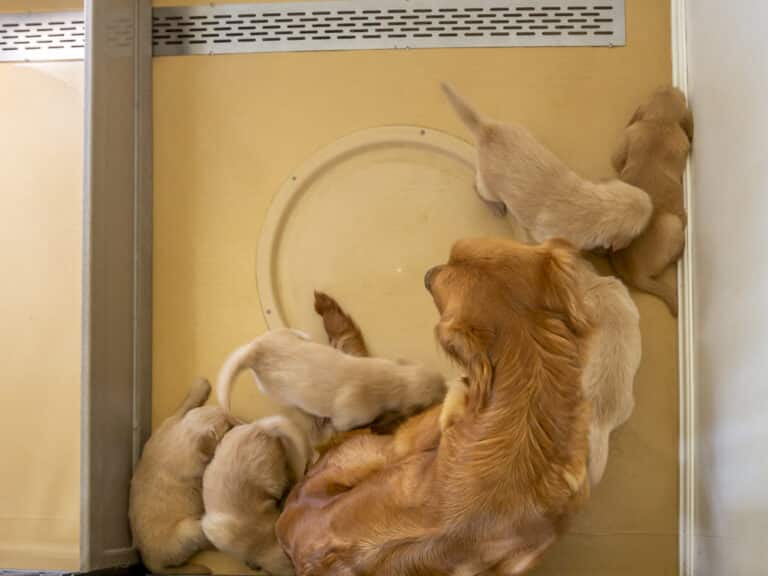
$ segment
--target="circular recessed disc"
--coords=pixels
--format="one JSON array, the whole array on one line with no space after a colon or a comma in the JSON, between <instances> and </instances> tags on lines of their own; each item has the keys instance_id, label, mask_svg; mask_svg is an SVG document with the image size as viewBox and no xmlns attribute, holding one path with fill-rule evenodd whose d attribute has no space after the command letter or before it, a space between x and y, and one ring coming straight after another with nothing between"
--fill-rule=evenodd
<instances>
[{"instance_id":1,"label":"circular recessed disc","mask_svg":"<svg viewBox=\"0 0 768 576\"><path fill-rule=\"evenodd\" d=\"M432 266L446 262L452 244L462 237L495 236L520 237L516 227L507 219L494 216L474 192L474 148L451 135L416 127L387 127L367 130L345 137L322 150L300 167L282 188L270 207L259 245L257 277L263 310L269 328L288 326L304 330L320 341L325 341L321 322L313 311L313 289L327 291L358 322L373 355L421 362L450 374L456 373L434 340L433 328L439 316L423 283L424 272Z\"/></svg>"}]
</instances>

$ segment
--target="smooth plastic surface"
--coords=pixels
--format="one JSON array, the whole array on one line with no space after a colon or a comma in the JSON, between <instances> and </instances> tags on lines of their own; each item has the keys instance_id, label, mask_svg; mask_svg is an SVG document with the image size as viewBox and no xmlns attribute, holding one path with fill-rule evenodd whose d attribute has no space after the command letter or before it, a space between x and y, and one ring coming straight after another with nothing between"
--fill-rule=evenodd
<instances>
[{"instance_id":1,"label":"smooth plastic surface","mask_svg":"<svg viewBox=\"0 0 768 576\"><path fill-rule=\"evenodd\" d=\"M321 323L311 307L313 290L320 289L336 297L362 326L373 355L419 361L453 374L455 369L433 340L433 328L438 316L422 280L428 268L446 261L452 244L460 238L476 236L520 237L508 219L494 216L474 194L474 149L466 143L445 133L414 127L384 127L357 132L326 147L297 169L284 185L269 210L259 245L257 271L260 299L269 328L287 326L303 329L319 340L325 339Z\"/></svg>"}]
</instances>

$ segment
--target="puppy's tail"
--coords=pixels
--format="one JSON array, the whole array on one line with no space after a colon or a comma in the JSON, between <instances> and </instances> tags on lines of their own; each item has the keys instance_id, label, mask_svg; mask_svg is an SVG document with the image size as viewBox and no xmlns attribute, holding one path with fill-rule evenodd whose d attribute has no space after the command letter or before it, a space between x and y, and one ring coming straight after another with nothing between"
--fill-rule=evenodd
<instances>
[{"instance_id":1,"label":"puppy's tail","mask_svg":"<svg viewBox=\"0 0 768 576\"><path fill-rule=\"evenodd\" d=\"M242 346L235 350L226 360L219 373L217 383L217 396L219 404L229 413L231 401L230 399L232 386L239 373L246 368L252 367L256 360L260 349L260 341L257 339Z\"/></svg>"},{"instance_id":2,"label":"puppy's tail","mask_svg":"<svg viewBox=\"0 0 768 576\"><path fill-rule=\"evenodd\" d=\"M210 394L211 388L210 384L207 379L199 378L194 384L181 405L174 414L175 417L182 418L186 413L195 408L202 406L207 400Z\"/></svg>"},{"instance_id":3,"label":"puppy's tail","mask_svg":"<svg viewBox=\"0 0 768 576\"><path fill-rule=\"evenodd\" d=\"M441 83L441 87L448 99L462 121L475 135L478 135L487 124L480 114L467 103L462 97L457 94L449 84L445 83Z\"/></svg>"}]
</instances>

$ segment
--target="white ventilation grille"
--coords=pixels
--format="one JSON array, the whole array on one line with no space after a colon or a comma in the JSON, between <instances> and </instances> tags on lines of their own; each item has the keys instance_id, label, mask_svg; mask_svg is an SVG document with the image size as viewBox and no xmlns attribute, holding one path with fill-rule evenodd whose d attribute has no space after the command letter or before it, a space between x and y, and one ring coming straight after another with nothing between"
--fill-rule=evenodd
<instances>
[{"instance_id":1,"label":"white ventilation grille","mask_svg":"<svg viewBox=\"0 0 768 576\"><path fill-rule=\"evenodd\" d=\"M615 46L625 44L624 0L352 0L323 2L234 4L213 6L155 8L153 12L153 33L154 55L209 54L251 52L460 47L549 46Z\"/></svg>"},{"instance_id":2,"label":"white ventilation grille","mask_svg":"<svg viewBox=\"0 0 768 576\"><path fill-rule=\"evenodd\" d=\"M83 12L49 12L0 15L0 61L70 60L82 59L84 54L85 28Z\"/></svg>"}]
</instances>

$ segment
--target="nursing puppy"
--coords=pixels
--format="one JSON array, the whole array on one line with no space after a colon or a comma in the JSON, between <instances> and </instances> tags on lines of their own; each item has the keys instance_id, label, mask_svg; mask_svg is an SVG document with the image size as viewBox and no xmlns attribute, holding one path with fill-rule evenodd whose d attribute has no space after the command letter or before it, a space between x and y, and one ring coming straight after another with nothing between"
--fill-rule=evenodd
<instances>
[{"instance_id":1,"label":"nursing puppy","mask_svg":"<svg viewBox=\"0 0 768 576\"><path fill-rule=\"evenodd\" d=\"M282 414L257 420L251 424L236 426L222 440L203 477L203 497L205 512L202 522L203 532L216 548L239 559L252 569L262 570L274 576L285 576L293 574L293 567L277 540L274 527L281 512L283 500L292 486L303 477L308 466L314 459L313 445L325 439L330 428L317 419L290 408Z\"/></svg>"},{"instance_id":2,"label":"nursing puppy","mask_svg":"<svg viewBox=\"0 0 768 576\"><path fill-rule=\"evenodd\" d=\"M584 392L592 407L590 430L589 476L593 487L602 479L606 466L609 453L609 441L612 431L624 423L630 416L634 407L633 384L640 363L642 346L638 311L625 286L617 278L600 276L587 261L581 261L577 268L581 287L584 297L584 310L593 329L587 342L583 380Z\"/></svg>"},{"instance_id":3,"label":"nursing puppy","mask_svg":"<svg viewBox=\"0 0 768 576\"><path fill-rule=\"evenodd\" d=\"M477 146L476 189L480 197L499 213L510 212L536 242L562 237L581 250L603 249L616 250L625 247L644 230L651 216L652 204L647 194L639 188L618 180L592 182L577 174L545 147L523 126L516 124L502 124L485 118L473 109L446 84L443 89L461 119L474 134Z\"/></svg>"},{"instance_id":4,"label":"nursing puppy","mask_svg":"<svg viewBox=\"0 0 768 576\"><path fill-rule=\"evenodd\" d=\"M445 394L444 378L438 373L420 366L376 358L354 357L331 347L314 342L306 335L296 330L281 329L270 332L239 348L228 358L220 372L217 388L218 398L222 407L229 410L231 386L238 373L245 368L251 369L261 390L282 404L297 407L312 415L329 419L336 431L345 431L370 423L384 412L393 411L410 414L439 402Z\"/></svg>"},{"instance_id":5,"label":"nursing puppy","mask_svg":"<svg viewBox=\"0 0 768 576\"><path fill-rule=\"evenodd\" d=\"M611 255L611 261L616 271L628 285L657 296L665 302L673 315L677 315L677 299L675 286L664 282L658 277L680 258L684 247L687 217L683 206L683 176L693 137L693 118L681 91L667 86L655 92L647 103L637 109L625 131L624 136L611 161L623 181L643 188L649 195L654 205L654 213L650 223L643 233L626 248Z\"/></svg>"},{"instance_id":6,"label":"nursing puppy","mask_svg":"<svg viewBox=\"0 0 768 576\"><path fill-rule=\"evenodd\" d=\"M226 411L214 406L201 407L210 395L210 384L204 380L198 380L179 409L163 423L147 442L132 478L129 501L129 519L135 542L144 563L153 573L210 574L208 567L192 565L182 566L196 552L208 547L209 543L202 530L200 521L203 514L203 503L201 495L203 472L213 456L219 441L233 424Z\"/></svg>"}]
</instances>

